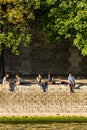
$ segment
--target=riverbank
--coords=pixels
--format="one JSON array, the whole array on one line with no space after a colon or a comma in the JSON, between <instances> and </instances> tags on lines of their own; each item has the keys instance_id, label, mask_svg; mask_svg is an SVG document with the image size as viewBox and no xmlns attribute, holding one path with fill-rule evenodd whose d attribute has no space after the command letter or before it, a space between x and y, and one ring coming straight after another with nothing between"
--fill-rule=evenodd
<instances>
[{"instance_id":1,"label":"riverbank","mask_svg":"<svg viewBox=\"0 0 87 130\"><path fill-rule=\"evenodd\" d=\"M18 117L15 116L11 117L7 117L3 116L5 117L0 117L0 123L4 123L17 124L23 124L32 123L30 124L34 123L35 125L35 123L42 124L57 123L87 123L87 117L79 116L72 116L74 117L70 116L55 116L57 117L49 116L42 117L34 116L35 117L21 116L23 117L17 116Z\"/></svg>"}]
</instances>

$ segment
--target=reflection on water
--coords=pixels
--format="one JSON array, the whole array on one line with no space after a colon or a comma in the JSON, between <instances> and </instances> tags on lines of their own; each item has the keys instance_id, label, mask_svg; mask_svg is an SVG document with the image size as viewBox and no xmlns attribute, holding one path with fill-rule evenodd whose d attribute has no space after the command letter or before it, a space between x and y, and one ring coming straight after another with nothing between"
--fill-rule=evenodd
<instances>
[{"instance_id":1,"label":"reflection on water","mask_svg":"<svg viewBox=\"0 0 87 130\"><path fill-rule=\"evenodd\" d=\"M85 123L53 123L51 124L11 124L13 125L9 124L0 124L0 130L87 130L87 124Z\"/></svg>"}]
</instances>

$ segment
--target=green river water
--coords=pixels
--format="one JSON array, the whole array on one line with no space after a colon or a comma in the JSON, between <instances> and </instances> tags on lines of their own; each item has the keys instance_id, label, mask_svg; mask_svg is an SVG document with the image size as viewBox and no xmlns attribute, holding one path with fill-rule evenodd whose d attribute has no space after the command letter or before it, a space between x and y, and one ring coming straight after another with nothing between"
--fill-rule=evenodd
<instances>
[{"instance_id":1,"label":"green river water","mask_svg":"<svg viewBox=\"0 0 87 130\"><path fill-rule=\"evenodd\" d=\"M53 123L49 124L0 124L0 130L87 130L87 124L85 123Z\"/></svg>"}]
</instances>

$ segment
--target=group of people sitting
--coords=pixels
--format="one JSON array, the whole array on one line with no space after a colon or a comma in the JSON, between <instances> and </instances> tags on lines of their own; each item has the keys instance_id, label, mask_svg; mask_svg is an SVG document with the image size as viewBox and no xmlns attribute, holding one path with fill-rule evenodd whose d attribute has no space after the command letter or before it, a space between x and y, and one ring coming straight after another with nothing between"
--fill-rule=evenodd
<instances>
[{"instance_id":1,"label":"group of people sitting","mask_svg":"<svg viewBox=\"0 0 87 130\"><path fill-rule=\"evenodd\" d=\"M48 74L48 78L47 81L44 82L49 85L49 84L52 85L50 84L55 84L55 82L54 77L50 74ZM43 83L41 74L38 74L37 78L36 76L37 83Z\"/></svg>"},{"instance_id":2,"label":"group of people sitting","mask_svg":"<svg viewBox=\"0 0 87 130\"><path fill-rule=\"evenodd\" d=\"M16 85L20 85L24 84L24 80L17 74L16 73L15 78L12 82L8 79L10 79L9 76L9 74L6 74L3 79L2 81L3 85L7 85L9 90L12 91L14 91ZM42 78L41 74L38 74L36 78L37 83L41 86L44 92L46 92L48 85L56 84L55 83L54 77L50 74L48 74L48 76L47 81L42 80ZM69 84L70 90L70 92L74 92L73 88L75 87L75 77L71 75L73 74L69 73L68 78L68 82L62 81L61 84Z\"/></svg>"},{"instance_id":3,"label":"group of people sitting","mask_svg":"<svg viewBox=\"0 0 87 130\"><path fill-rule=\"evenodd\" d=\"M10 91L14 91L16 85L22 85L24 82L24 80L17 74L16 73L15 78L11 83L10 79L10 75L8 74L6 74L3 79L2 82L2 84L7 86Z\"/></svg>"},{"instance_id":4,"label":"group of people sitting","mask_svg":"<svg viewBox=\"0 0 87 130\"><path fill-rule=\"evenodd\" d=\"M54 77L50 74L48 74L48 78L47 81L42 81L42 77L41 74L38 74L38 76L36 78L37 83L41 86L44 92L46 92L48 85L56 84L55 83Z\"/></svg>"},{"instance_id":5,"label":"group of people sitting","mask_svg":"<svg viewBox=\"0 0 87 130\"><path fill-rule=\"evenodd\" d=\"M36 78L38 84L42 86L44 92L45 91L46 93L47 85L51 85L56 83L55 82L54 77L50 74L48 74L48 80L46 81L42 81L42 77L41 74L38 74L38 76ZM69 73L68 78L68 82L65 81L61 81L61 84L68 85L69 85L70 89L70 92L74 93L72 92L74 92L73 88L75 87L75 77L71 75L73 74Z\"/></svg>"}]
</instances>

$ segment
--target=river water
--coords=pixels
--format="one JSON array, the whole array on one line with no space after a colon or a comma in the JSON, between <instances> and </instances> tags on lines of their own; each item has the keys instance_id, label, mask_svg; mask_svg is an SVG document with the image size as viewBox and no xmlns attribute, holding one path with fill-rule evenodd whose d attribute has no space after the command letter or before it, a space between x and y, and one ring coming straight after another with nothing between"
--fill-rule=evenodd
<instances>
[{"instance_id":1,"label":"river water","mask_svg":"<svg viewBox=\"0 0 87 130\"><path fill-rule=\"evenodd\" d=\"M53 123L49 124L0 124L0 130L87 130L87 124L85 123Z\"/></svg>"}]
</instances>

